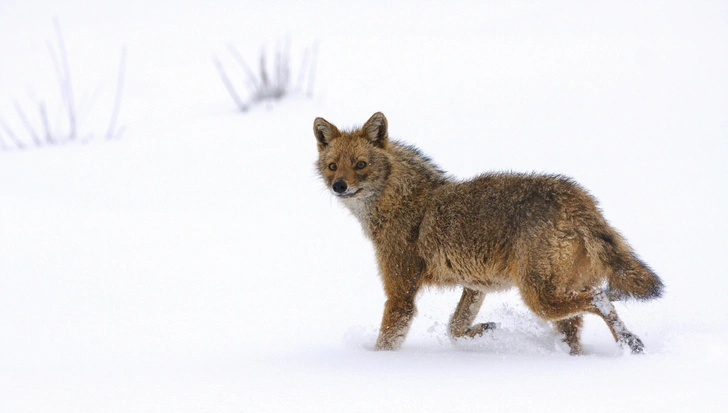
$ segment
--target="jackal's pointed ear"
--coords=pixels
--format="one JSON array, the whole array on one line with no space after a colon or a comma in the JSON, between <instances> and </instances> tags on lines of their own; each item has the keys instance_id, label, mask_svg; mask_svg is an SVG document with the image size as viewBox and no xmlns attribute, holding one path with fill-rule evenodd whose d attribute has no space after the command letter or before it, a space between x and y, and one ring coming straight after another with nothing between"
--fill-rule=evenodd
<instances>
[{"instance_id":1,"label":"jackal's pointed ear","mask_svg":"<svg viewBox=\"0 0 728 413\"><path fill-rule=\"evenodd\" d=\"M388 140L388 126L386 118L380 111L372 115L362 128L362 130L367 138L375 145L382 148L386 147Z\"/></svg>"},{"instance_id":2,"label":"jackal's pointed ear","mask_svg":"<svg viewBox=\"0 0 728 413\"><path fill-rule=\"evenodd\" d=\"M319 151L323 150L327 146L328 146L333 138L340 136L340 132L335 126L324 119L320 117L315 119L313 128L315 137L316 137Z\"/></svg>"}]
</instances>

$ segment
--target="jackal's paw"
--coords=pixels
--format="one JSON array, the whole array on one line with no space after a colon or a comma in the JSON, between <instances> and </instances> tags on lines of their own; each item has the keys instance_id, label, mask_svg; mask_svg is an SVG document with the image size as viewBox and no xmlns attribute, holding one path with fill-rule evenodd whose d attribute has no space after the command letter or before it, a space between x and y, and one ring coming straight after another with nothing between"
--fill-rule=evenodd
<instances>
[{"instance_id":1,"label":"jackal's paw","mask_svg":"<svg viewBox=\"0 0 728 413\"><path fill-rule=\"evenodd\" d=\"M389 338L385 338L380 336L377 340L375 346L375 351L391 351L399 349L401 346L403 339L402 337Z\"/></svg>"},{"instance_id":2,"label":"jackal's paw","mask_svg":"<svg viewBox=\"0 0 728 413\"><path fill-rule=\"evenodd\" d=\"M486 331L490 331L494 330L499 327L499 324L495 322L489 322L483 323L476 324L472 326L466 330L464 335L468 337L473 338L478 336L482 336Z\"/></svg>"},{"instance_id":3,"label":"jackal's paw","mask_svg":"<svg viewBox=\"0 0 728 413\"><path fill-rule=\"evenodd\" d=\"M644 351L644 345L640 339L635 335L629 332L625 332L620 335L619 340L620 345L627 345L630 349L632 354L642 354Z\"/></svg>"},{"instance_id":4,"label":"jackal's paw","mask_svg":"<svg viewBox=\"0 0 728 413\"><path fill-rule=\"evenodd\" d=\"M564 341L569 347L569 355L574 356L578 356L583 355L583 352L582 347L580 343L571 343L564 340Z\"/></svg>"}]
</instances>

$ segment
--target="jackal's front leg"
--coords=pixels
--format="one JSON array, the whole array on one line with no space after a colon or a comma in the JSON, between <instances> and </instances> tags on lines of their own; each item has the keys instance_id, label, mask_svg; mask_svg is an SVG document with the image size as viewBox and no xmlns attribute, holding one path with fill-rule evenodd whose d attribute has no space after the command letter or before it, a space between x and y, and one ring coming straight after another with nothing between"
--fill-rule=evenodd
<instances>
[{"instance_id":1,"label":"jackal's front leg","mask_svg":"<svg viewBox=\"0 0 728 413\"><path fill-rule=\"evenodd\" d=\"M408 331L416 311L414 301L414 295L409 295L403 297L395 296L388 298L386 302L382 321L378 338L376 344L376 350L395 350L399 348L404 340Z\"/></svg>"},{"instance_id":2,"label":"jackal's front leg","mask_svg":"<svg viewBox=\"0 0 728 413\"><path fill-rule=\"evenodd\" d=\"M376 350L396 350L401 346L407 334L416 311L415 304L415 299L421 285L420 281L422 275L423 263L412 249L406 246L398 255L390 250L383 254L378 254L381 275L386 296L387 296L379 334L376 344Z\"/></svg>"},{"instance_id":3,"label":"jackal's front leg","mask_svg":"<svg viewBox=\"0 0 728 413\"><path fill-rule=\"evenodd\" d=\"M463 337L468 337L473 338L483 335L485 331L496 329L497 324L493 322L472 324L482 304L485 297L485 293L481 291L472 289L465 287L457 307L450 321L449 330L450 336L455 339Z\"/></svg>"}]
</instances>

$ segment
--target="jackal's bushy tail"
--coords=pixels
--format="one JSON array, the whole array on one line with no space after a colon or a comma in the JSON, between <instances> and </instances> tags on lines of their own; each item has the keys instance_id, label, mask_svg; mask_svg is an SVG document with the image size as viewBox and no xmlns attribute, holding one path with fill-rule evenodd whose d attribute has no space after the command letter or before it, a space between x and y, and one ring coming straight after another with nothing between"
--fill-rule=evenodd
<instances>
[{"instance_id":1,"label":"jackal's bushy tail","mask_svg":"<svg viewBox=\"0 0 728 413\"><path fill-rule=\"evenodd\" d=\"M634 252L618 232L605 223L597 229L592 231L591 241L596 244L592 246L598 258L606 269L608 285L607 293L612 301L631 298L641 300L647 300L662 297L664 286L660 279Z\"/></svg>"}]
</instances>

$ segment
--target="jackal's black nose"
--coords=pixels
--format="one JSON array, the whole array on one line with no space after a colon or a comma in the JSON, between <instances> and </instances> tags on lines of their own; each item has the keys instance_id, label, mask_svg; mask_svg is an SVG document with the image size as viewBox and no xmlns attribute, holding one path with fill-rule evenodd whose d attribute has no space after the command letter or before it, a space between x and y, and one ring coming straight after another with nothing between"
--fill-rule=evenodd
<instances>
[{"instance_id":1,"label":"jackal's black nose","mask_svg":"<svg viewBox=\"0 0 728 413\"><path fill-rule=\"evenodd\" d=\"M332 188L335 193L340 194L344 193L347 189L347 185L343 179L339 179L334 182Z\"/></svg>"}]
</instances>

